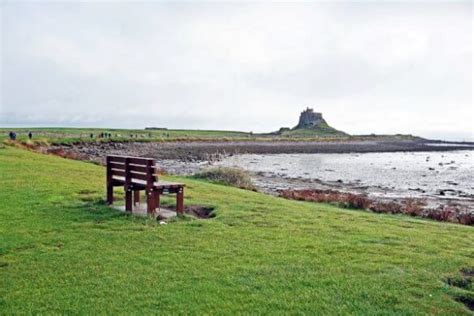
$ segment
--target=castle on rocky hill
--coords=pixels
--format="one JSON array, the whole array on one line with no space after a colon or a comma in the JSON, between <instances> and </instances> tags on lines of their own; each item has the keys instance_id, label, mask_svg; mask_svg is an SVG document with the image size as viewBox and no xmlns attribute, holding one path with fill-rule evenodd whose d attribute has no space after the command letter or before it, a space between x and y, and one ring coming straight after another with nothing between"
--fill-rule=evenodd
<instances>
[{"instance_id":1,"label":"castle on rocky hill","mask_svg":"<svg viewBox=\"0 0 474 316\"><path fill-rule=\"evenodd\" d=\"M323 124L327 124L325 120L323 119L322 114L323 113L314 112L314 110L313 109L308 107L307 109L302 112L301 112L298 125L294 129L307 128L317 127Z\"/></svg>"}]
</instances>

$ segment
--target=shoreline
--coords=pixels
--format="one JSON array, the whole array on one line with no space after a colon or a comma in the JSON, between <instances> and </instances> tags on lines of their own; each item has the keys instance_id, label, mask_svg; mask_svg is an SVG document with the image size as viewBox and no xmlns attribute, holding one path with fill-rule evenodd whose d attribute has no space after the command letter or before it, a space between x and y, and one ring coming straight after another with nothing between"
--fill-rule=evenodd
<instances>
[{"instance_id":1,"label":"shoreline","mask_svg":"<svg viewBox=\"0 0 474 316\"><path fill-rule=\"evenodd\" d=\"M251 173L251 177L259 191L268 194L276 196L280 196L281 191L290 190L314 190L331 191L361 195L365 195L374 200L380 202L393 202L402 201L407 199L425 202L427 207L434 208L444 205L448 206L453 205L459 206L472 212L474 211L474 196L460 196L438 195L433 194L424 196L408 195L396 189L389 190L385 188L375 185L361 185L357 183L344 182L340 181L323 181L319 179L306 179L286 177L281 177L274 173L258 173Z\"/></svg>"},{"instance_id":2,"label":"shoreline","mask_svg":"<svg viewBox=\"0 0 474 316\"><path fill-rule=\"evenodd\" d=\"M269 143L255 142L196 142L152 143L133 142L121 143L111 142L87 143L64 146L52 146L42 149L42 151L65 157L103 164L107 154L149 157L155 158L160 169L165 173L187 176L203 169L216 167L215 163L233 155L246 154L324 154L368 153L423 152L441 152L465 150L474 150L474 146L457 146L450 143L444 143L440 146L430 146L429 142L411 141L360 141L354 142L325 143L321 142L294 143L288 142ZM399 192L396 187L390 190L386 188L355 183L337 182L326 182L319 179L303 179L281 176L276 172L263 173L251 172L251 176L259 191L273 195L279 195L280 190L310 189L321 190L333 190L344 192L367 195L379 201L398 201L411 198L426 201L429 207L437 207L441 205L459 205L470 210L474 210L474 197L448 196L451 193L419 197L406 192Z\"/></svg>"},{"instance_id":3,"label":"shoreline","mask_svg":"<svg viewBox=\"0 0 474 316\"><path fill-rule=\"evenodd\" d=\"M366 141L349 141L327 142L316 141L298 142L280 141L276 142L248 141L243 142L235 141L193 142L186 141L176 142L89 142L66 145L53 145L40 149L45 152L57 153L59 152L81 160L89 160L102 163L107 154L135 156L150 157L160 160L179 160L184 162L201 161L217 161L225 157L240 154L301 154L332 153L336 154L345 153L410 152L432 152L462 150L474 150L474 144L430 141L400 141L386 140L380 141L368 140Z\"/></svg>"}]
</instances>

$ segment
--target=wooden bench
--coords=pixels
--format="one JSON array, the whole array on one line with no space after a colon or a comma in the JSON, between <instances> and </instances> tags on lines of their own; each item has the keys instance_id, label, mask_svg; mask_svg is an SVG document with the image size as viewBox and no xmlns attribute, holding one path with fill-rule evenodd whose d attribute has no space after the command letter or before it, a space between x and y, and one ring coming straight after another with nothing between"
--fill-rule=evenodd
<instances>
[{"instance_id":1,"label":"wooden bench","mask_svg":"<svg viewBox=\"0 0 474 316\"><path fill-rule=\"evenodd\" d=\"M113 205L113 187L118 186L123 186L125 191L125 210L132 213L133 206L140 202L140 191L145 191L147 206L147 213L152 216L155 212L156 208L160 206L160 195L169 193L176 194L176 211L178 216L182 216L184 212L184 184L159 181L156 166L156 161L150 158L146 158L119 156L107 156L106 160L107 176L106 174L107 197L107 204Z\"/></svg>"}]
</instances>

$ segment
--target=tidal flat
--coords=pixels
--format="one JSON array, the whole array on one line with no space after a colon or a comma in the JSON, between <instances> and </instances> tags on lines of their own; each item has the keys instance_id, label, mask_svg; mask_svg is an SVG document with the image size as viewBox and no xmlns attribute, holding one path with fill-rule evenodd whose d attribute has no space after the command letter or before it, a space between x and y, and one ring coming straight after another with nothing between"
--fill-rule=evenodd
<instances>
[{"instance_id":1,"label":"tidal flat","mask_svg":"<svg viewBox=\"0 0 474 316\"><path fill-rule=\"evenodd\" d=\"M262 191L276 195L280 190L295 189L308 189L331 190L364 194L379 200L397 200L411 198L425 200L429 206L434 207L445 204L460 204L472 211L474 207L474 151L466 150L462 151L434 152L418 152L327 154L289 154L267 155L237 155L226 158L214 164L218 166L242 168L250 172L257 187Z\"/></svg>"},{"instance_id":2,"label":"tidal flat","mask_svg":"<svg viewBox=\"0 0 474 316\"><path fill-rule=\"evenodd\" d=\"M449 143L422 141L392 141L315 142L172 142L166 143L146 142L114 142L80 143L69 146L51 146L44 150L71 158L103 163L105 156L111 154L150 157L156 158L160 169L165 173L179 175L191 175L197 172L216 167L236 167L248 171L259 191L276 195L282 190L308 189L329 190L367 195L371 198L382 201L399 201L403 199L414 199L423 200L431 209L451 205L459 206L464 211L474 212L474 187L472 179L474 175L474 146L470 143Z\"/></svg>"}]
</instances>

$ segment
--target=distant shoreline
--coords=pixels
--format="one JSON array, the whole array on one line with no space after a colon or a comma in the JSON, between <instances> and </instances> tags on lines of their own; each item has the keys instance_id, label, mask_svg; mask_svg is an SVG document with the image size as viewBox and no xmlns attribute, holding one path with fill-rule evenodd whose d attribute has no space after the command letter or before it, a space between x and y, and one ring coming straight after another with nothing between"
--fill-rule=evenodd
<instances>
[{"instance_id":1,"label":"distant shoreline","mask_svg":"<svg viewBox=\"0 0 474 316\"><path fill-rule=\"evenodd\" d=\"M280 141L269 142L261 141L187 141L165 142L86 142L64 145L52 145L42 149L50 153L63 152L82 160L90 160L102 163L106 155L111 154L151 157L161 160L202 161L209 161L218 160L224 156L240 154L283 154L306 153L310 154L317 153L361 153L384 152L404 152L470 150L474 150L474 143L433 142L417 140L418 141L338 141L326 142L314 141L302 142Z\"/></svg>"},{"instance_id":2,"label":"distant shoreline","mask_svg":"<svg viewBox=\"0 0 474 316\"><path fill-rule=\"evenodd\" d=\"M31 130L33 143L44 143L56 145L78 144L84 142L191 142L305 142L348 142L369 141L388 142L411 141L415 142L474 145L474 140L467 140L457 141L451 140L429 139L409 134L362 134L354 135L344 134L339 135L323 133L309 129L302 129L300 134L287 134L279 132L259 133L240 131L210 130L198 129L169 129L165 128L145 129L92 128L50 127L0 127L0 140L6 140L10 131L16 132L18 141L28 141L28 134Z\"/></svg>"}]
</instances>

